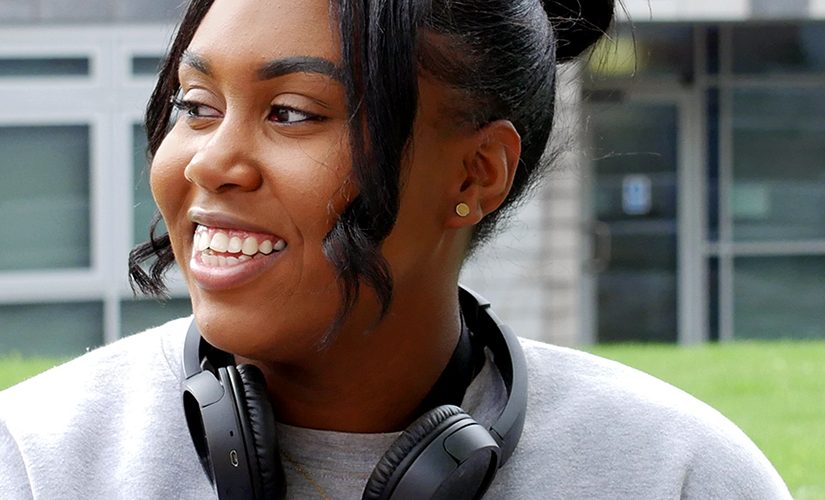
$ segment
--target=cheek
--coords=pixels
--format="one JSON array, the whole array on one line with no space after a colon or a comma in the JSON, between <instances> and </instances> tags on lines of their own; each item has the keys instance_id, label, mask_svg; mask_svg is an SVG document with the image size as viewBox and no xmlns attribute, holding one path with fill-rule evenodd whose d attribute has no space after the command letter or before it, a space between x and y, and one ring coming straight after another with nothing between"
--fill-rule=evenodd
<instances>
[{"instance_id":1,"label":"cheek","mask_svg":"<svg viewBox=\"0 0 825 500\"><path fill-rule=\"evenodd\" d=\"M302 230L315 235L328 233L339 216L358 193L356 183L351 179L352 174L350 158L345 149L338 143L333 150L327 143L317 149L321 151L335 151L324 155L310 154L305 151L285 162L279 162L272 175L271 183L274 189Z\"/></svg>"},{"instance_id":2,"label":"cheek","mask_svg":"<svg viewBox=\"0 0 825 500\"><path fill-rule=\"evenodd\" d=\"M180 238L184 231L179 225L186 221L185 215L189 198L188 193L191 185L184 177L184 170L192 155L180 146L181 142L168 135L154 156L150 169L150 183L153 196L167 227L175 254L179 254L181 243Z\"/></svg>"},{"instance_id":3,"label":"cheek","mask_svg":"<svg viewBox=\"0 0 825 500\"><path fill-rule=\"evenodd\" d=\"M193 155L180 146L181 142L177 140L170 134L161 144L154 156L150 169L150 183L153 196L164 218L173 215L182 203L182 195L188 188L188 182L184 177L184 169Z\"/></svg>"}]
</instances>

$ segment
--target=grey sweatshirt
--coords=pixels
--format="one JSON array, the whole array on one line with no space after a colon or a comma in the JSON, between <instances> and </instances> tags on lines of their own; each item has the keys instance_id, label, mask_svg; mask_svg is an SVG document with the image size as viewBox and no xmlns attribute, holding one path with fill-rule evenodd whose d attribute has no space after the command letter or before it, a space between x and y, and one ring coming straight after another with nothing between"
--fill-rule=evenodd
<instances>
[{"instance_id":1,"label":"grey sweatshirt","mask_svg":"<svg viewBox=\"0 0 825 500\"><path fill-rule=\"evenodd\" d=\"M485 499L790 499L787 488L767 459L738 428L714 410L681 391L636 370L585 353L523 340L529 373L529 401L524 432L514 455L499 472ZM187 430L181 404L181 357L188 319L184 318L106 346L0 393L0 499L207 499L216 497L200 465ZM278 425L289 498L358 499L375 463L398 434L350 434ZM462 407L485 424L495 418L507 395L495 365L489 360L468 390Z\"/></svg>"}]
</instances>

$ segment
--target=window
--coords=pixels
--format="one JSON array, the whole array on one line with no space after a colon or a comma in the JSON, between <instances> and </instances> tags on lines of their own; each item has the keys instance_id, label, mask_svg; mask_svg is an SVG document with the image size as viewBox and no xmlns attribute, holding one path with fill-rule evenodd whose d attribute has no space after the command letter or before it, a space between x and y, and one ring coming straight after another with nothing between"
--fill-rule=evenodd
<instances>
[{"instance_id":1,"label":"window","mask_svg":"<svg viewBox=\"0 0 825 500\"><path fill-rule=\"evenodd\" d=\"M734 335L736 339L822 338L825 321L825 282L822 278L825 274L825 256L773 256L769 257L740 257L735 260L734 271Z\"/></svg>"},{"instance_id":2,"label":"window","mask_svg":"<svg viewBox=\"0 0 825 500\"><path fill-rule=\"evenodd\" d=\"M52 57L30 58L10 58L4 57L0 59L0 78L27 77L85 76L90 76L90 62L88 58L82 57L62 58Z\"/></svg>"},{"instance_id":3,"label":"window","mask_svg":"<svg viewBox=\"0 0 825 500\"><path fill-rule=\"evenodd\" d=\"M726 296L732 309L725 339L825 338L825 285L822 280L825 270L825 172L821 164L825 153L825 67L825 24L818 23L732 25L729 35L733 57L731 66L721 83L728 100L730 129L721 129L722 137L729 137L731 154L727 167L730 183L721 201L727 208L727 220L721 218L720 225L728 227L726 241L732 251L721 259L731 276Z\"/></svg>"},{"instance_id":4,"label":"window","mask_svg":"<svg viewBox=\"0 0 825 500\"><path fill-rule=\"evenodd\" d=\"M737 74L777 74L820 73L825 72L825 24L815 23L777 24L760 24L735 26L732 31L733 50L735 55L733 63L733 71Z\"/></svg>"},{"instance_id":5,"label":"window","mask_svg":"<svg viewBox=\"0 0 825 500\"><path fill-rule=\"evenodd\" d=\"M631 78L635 80L641 78L664 79L682 81L692 81L694 72L693 43L693 25L641 23L636 25L620 24L615 29L615 36L607 37L602 40L593 55L589 60L589 70L596 79L605 78Z\"/></svg>"},{"instance_id":6,"label":"window","mask_svg":"<svg viewBox=\"0 0 825 500\"><path fill-rule=\"evenodd\" d=\"M132 75L142 77L152 77L158 74L161 65L163 61L163 58L159 56L132 56L131 61Z\"/></svg>"},{"instance_id":7,"label":"window","mask_svg":"<svg viewBox=\"0 0 825 500\"><path fill-rule=\"evenodd\" d=\"M90 263L90 127L85 124L56 126L0 126L0 170L3 180L0 184L0 226L6 234L14 237L4 238L4 248L0 255L0 271L19 270L76 268L88 268Z\"/></svg>"},{"instance_id":8,"label":"window","mask_svg":"<svg viewBox=\"0 0 825 500\"><path fill-rule=\"evenodd\" d=\"M733 222L733 237L739 241L770 240L801 240L825 238L825 171L823 160L825 154L825 89L802 89L781 87L768 89L736 89L733 95L733 119L734 181L730 203Z\"/></svg>"},{"instance_id":9,"label":"window","mask_svg":"<svg viewBox=\"0 0 825 500\"><path fill-rule=\"evenodd\" d=\"M87 350L103 344L103 302L81 302L75 303L32 304L6 304L0 305L0 348L0 354L12 352L27 356L31 355L64 357L83 354Z\"/></svg>"},{"instance_id":10,"label":"window","mask_svg":"<svg viewBox=\"0 0 825 500\"><path fill-rule=\"evenodd\" d=\"M121 302L121 336L130 335L161 324L173 319L187 316L192 314L191 302L187 299L173 299L162 301L149 299L137 300L125 300Z\"/></svg>"},{"instance_id":11,"label":"window","mask_svg":"<svg viewBox=\"0 0 825 500\"><path fill-rule=\"evenodd\" d=\"M617 131L592 154L598 160L592 181L606 187L593 194L597 220L612 224L608 248L614 265L646 265L657 255L670 255L678 262L678 287L660 283L647 287L623 277L632 293L613 293L614 301L597 312L647 310L658 305L652 297L638 304L644 292L657 299L677 290L683 316L694 315L705 339L825 338L825 167L825 22L695 24L682 34L680 25L666 25L672 33L660 34L661 26L639 22L636 31L638 72L634 80L626 81L624 72L602 73L603 81L586 82L594 92L589 98L605 96L613 100L587 116L587 129L599 134L598 124L609 118ZM623 233L613 220L620 211L624 194L617 179L609 184L605 168L631 164L633 171L648 176L651 193L649 207L656 211L656 191L663 192L661 178L649 173L656 161L673 162L672 145L660 139L673 120L661 113L633 105L633 96L642 101L682 103L687 111L679 121L678 143L691 153L681 160L676 192L683 194L678 207L679 247L661 248L646 235ZM664 79L665 75L683 75L696 61L696 79ZM645 319L642 313L629 314L637 331ZM704 218L693 227L690 213ZM618 55L623 51L621 40L613 43ZM619 36L627 37L628 28L618 28ZM640 249L628 257L626 248ZM602 271L599 279L612 276Z\"/></svg>"}]
</instances>

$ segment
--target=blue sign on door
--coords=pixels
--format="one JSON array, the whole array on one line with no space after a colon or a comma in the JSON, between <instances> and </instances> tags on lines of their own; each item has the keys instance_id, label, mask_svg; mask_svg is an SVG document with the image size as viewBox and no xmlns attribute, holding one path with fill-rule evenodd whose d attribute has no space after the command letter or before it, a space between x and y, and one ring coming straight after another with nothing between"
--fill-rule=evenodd
<instances>
[{"instance_id":1,"label":"blue sign on door","mask_svg":"<svg viewBox=\"0 0 825 500\"><path fill-rule=\"evenodd\" d=\"M622 201L623 211L628 215L646 215L650 213L652 206L652 185L650 177L646 175L635 174L624 176L622 186Z\"/></svg>"}]
</instances>

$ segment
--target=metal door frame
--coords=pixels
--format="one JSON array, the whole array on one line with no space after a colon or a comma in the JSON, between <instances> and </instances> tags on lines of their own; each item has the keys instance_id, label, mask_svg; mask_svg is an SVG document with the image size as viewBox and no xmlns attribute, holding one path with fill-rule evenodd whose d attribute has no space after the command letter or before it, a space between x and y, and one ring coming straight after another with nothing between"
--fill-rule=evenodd
<instances>
[{"instance_id":1,"label":"metal door frame","mask_svg":"<svg viewBox=\"0 0 825 500\"><path fill-rule=\"evenodd\" d=\"M703 93L697 90L652 88L636 84L630 89L617 88L623 102L675 105L678 113L677 192L677 339L680 344L696 344L708 339L708 303L707 260L705 256L705 223L707 210L705 140L703 112L706 106ZM597 342L598 306L596 273L592 272L590 264L593 250L591 228L595 220L595 208L592 196L595 179L593 161L587 160L583 166L584 170L581 198L582 202L582 213L586 222L583 238L580 322L581 330L579 337L585 345ZM590 150L590 136L586 134L582 141L586 150ZM583 108L584 116L589 116L592 109L585 101Z\"/></svg>"}]
</instances>

